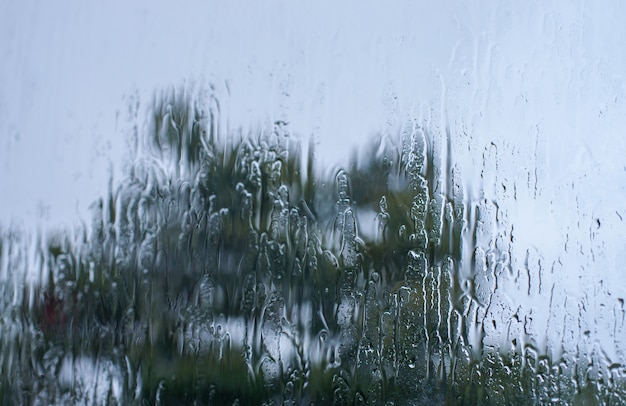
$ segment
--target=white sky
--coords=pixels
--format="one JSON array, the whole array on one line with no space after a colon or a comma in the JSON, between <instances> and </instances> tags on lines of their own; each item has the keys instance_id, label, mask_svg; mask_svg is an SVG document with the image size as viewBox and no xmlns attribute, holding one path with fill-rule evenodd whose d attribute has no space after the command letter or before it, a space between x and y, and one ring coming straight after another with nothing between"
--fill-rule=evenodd
<instances>
[{"instance_id":1,"label":"white sky","mask_svg":"<svg viewBox=\"0 0 626 406\"><path fill-rule=\"evenodd\" d=\"M623 296L625 289L620 268L625 247L626 185L626 46L626 8L621 1L594 2L576 1L480 2L449 1L442 5L427 1L394 3L318 1L295 5L291 2L196 2L110 1L106 2L7 0L0 2L0 224L16 221L29 227L42 222L57 224L76 221L94 199L106 191L110 161L118 171L126 148L121 129L129 98L137 92L144 109L152 91L160 86L177 85L189 78L215 82L221 91L229 125L246 127L286 118L296 133L319 140L322 165L342 161L352 147L374 132L397 128L408 116L426 120L437 131L449 126L454 137L454 159L462 164L470 197L497 199L516 228L517 247L536 246L548 263L559 257L563 265L606 276L614 290ZM484 151L493 142L498 150L497 169L486 176L483 193L478 186ZM572 290L582 295L586 287L579 274L570 279ZM508 184L507 193L499 185Z\"/></svg>"}]
</instances>

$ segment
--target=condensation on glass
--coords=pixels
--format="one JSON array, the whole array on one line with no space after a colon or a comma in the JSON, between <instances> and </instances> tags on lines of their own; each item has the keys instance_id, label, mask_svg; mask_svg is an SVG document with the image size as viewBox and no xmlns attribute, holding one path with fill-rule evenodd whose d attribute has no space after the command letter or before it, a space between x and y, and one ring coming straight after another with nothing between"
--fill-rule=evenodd
<instances>
[{"instance_id":1,"label":"condensation on glass","mask_svg":"<svg viewBox=\"0 0 626 406\"><path fill-rule=\"evenodd\" d=\"M453 134L430 127L427 121L408 120L399 131L369 139L362 159L342 162L332 173L316 168L315 148L290 134L287 122L255 132L220 137L219 104L212 96L184 87L157 92L144 133L130 132L130 159L125 178L93 205L91 225L31 237L28 233L4 228L0 242L0 397L4 403L289 404L569 404L626 402L624 354L612 359L593 339L600 325L617 341L624 333L624 299L607 298L605 316L598 324L585 315L592 297L573 298L546 274L568 272L557 264L546 264L538 251L529 246L524 258L512 258L516 224L508 221L498 201L467 194L450 146ZM484 171L494 171L499 159L492 146L485 151ZM538 298L550 298L545 309L531 306ZM500 188L514 187L502 180Z\"/></svg>"}]
</instances>

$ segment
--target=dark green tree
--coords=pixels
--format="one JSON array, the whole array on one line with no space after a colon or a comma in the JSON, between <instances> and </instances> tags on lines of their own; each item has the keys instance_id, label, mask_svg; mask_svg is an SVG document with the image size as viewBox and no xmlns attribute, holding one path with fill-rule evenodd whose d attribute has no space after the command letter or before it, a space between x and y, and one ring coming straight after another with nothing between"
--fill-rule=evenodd
<instances>
[{"instance_id":1,"label":"dark green tree","mask_svg":"<svg viewBox=\"0 0 626 406\"><path fill-rule=\"evenodd\" d=\"M504 272L507 259L493 247L467 250L468 214L458 169L439 157L445 143L415 122L408 122L398 135L384 135L371 140L364 148L366 159L350 162L327 179L320 178L313 143L304 157L300 139L291 135L287 123L277 122L270 128L244 135L236 131L221 136L219 104L209 93L194 93L183 87L155 94L145 133L131 135L127 176L94 205L91 227L49 236L35 243L41 283L23 284L16 271L29 266L23 257L29 246L13 233L6 233L0 244L3 277L0 307L6 315L2 320L0 398L5 403L69 402L154 403L337 404L424 404L518 404L573 400L576 393L598 400L624 399L623 380L605 394L593 386L581 387L548 358L539 358L514 344L512 348L472 348L471 329L486 319L498 272ZM83 366L107 385L89 386L89 377L71 376ZM376 231L370 235L359 231L365 221L375 222ZM470 278L460 273L461 262L473 264ZM9 292L18 292L19 302L7 299ZM463 252L473 252L472 258L463 258Z\"/></svg>"}]
</instances>

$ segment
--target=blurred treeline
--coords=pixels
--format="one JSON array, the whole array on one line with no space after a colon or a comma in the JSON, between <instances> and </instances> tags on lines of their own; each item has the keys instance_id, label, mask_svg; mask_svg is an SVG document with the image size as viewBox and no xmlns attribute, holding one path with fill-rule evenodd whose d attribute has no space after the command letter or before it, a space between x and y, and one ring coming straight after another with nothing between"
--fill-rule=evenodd
<instances>
[{"instance_id":1,"label":"blurred treeline","mask_svg":"<svg viewBox=\"0 0 626 406\"><path fill-rule=\"evenodd\" d=\"M494 242L474 250L476 230L468 229L468 215L458 168L454 167L447 142L430 134L416 122L409 122L395 135L382 135L367 141L362 156L329 173L317 167L315 144L303 145L283 121L244 135L240 130L221 135L219 103L213 96L176 88L156 93L144 131L129 133L129 162L124 179L93 205L91 225L26 240L21 233L6 230L0 240L1 365L0 398L3 403L276 404L519 404L570 403L572 399L623 400L624 384L609 386L574 378L558 364L513 340L498 347L482 345L488 329L481 327L490 306L498 276L508 270L510 258ZM462 263L471 264L469 276L460 269Z\"/></svg>"}]
</instances>

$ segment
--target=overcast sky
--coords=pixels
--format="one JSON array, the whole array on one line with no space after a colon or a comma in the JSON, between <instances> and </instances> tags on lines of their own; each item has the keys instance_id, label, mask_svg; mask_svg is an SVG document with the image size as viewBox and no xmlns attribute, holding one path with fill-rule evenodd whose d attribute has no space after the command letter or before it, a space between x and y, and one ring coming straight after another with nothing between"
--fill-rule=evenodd
<instances>
[{"instance_id":1,"label":"overcast sky","mask_svg":"<svg viewBox=\"0 0 626 406\"><path fill-rule=\"evenodd\" d=\"M383 7L370 3L312 2L304 6L282 1L257 4L242 2L184 2L180 4L118 1L86 5L80 1L5 1L0 6L0 164L3 175L0 179L1 219L37 215L36 207L47 207L49 217L67 220L75 215L76 200L83 209L95 194L100 193L108 162L120 159L125 146L119 125L131 97L137 93L145 108L153 89L193 79L217 83L231 126L248 126L286 118L295 132L320 140L322 159L335 162L345 157L350 146L374 133L399 126L407 117L432 117L433 126L450 126L460 145L468 142L479 160L487 143L505 139L512 149L522 153L544 147L543 163L549 178L567 178L580 169L614 157L610 170L622 169L624 109L625 27L618 23L625 12L619 3L567 2L567 7L541 2L497 2L477 8L458 1L432 7L431 2L400 2Z\"/></svg>"},{"instance_id":2,"label":"overcast sky","mask_svg":"<svg viewBox=\"0 0 626 406\"><path fill-rule=\"evenodd\" d=\"M454 144L454 160L462 165L469 200L495 199L515 228L519 257L530 247L538 251L548 270L553 262L577 270L569 280L571 291L584 296L583 272L606 277L614 292L623 297L625 289L620 267L625 247L626 185L626 46L626 11L622 1L488 2L393 2L305 2L199 2L109 1L105 2L6 0L0 2L0 224L16 221L30 228L39 223L66 224L84 216L90 203L105 192L110 168L118 172L125 152L124 121L131 98L138 97L144 112L154 90L192 80L214 83L220 94L228 126L247 128L280 119L289 121L292 131L318 141L321 164L342 163L352 147L376 132L395 131L407 118L416 118L437 133L449 128Z\"/></svg>"}]
</instances>

